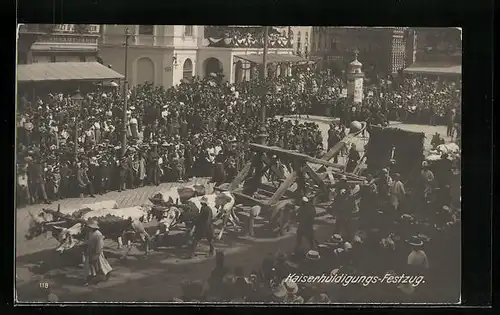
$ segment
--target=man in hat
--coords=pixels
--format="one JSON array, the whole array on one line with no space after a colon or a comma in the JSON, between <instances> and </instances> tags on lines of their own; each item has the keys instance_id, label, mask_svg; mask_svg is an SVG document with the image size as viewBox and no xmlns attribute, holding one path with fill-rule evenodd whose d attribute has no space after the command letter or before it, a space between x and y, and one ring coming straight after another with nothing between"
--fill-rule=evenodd
<instances>
[{"instance_id":1,"label":"man in hat","mask_svg":"<svg viewBox=\"0 0 500 315\"><path fill-rule=\"evenodd\" d=\"M391 187L392 183L392 178L390 177L388 169L384 168L383 168L380 173L376 183L377 185L379 196L379 201L382 207L386 208L385 207L387 204L388 199L389 195L389 188Z\"/></svg>"},{"instance_id":2,"label":"man in hat","mask_svg":"<svg viewBox=\"0 0 500 315\"><path fill-rule=\"evenodd\" d=\"M84 159L83 161L77 163L77 171L76 176L78 185L80 189L79 194L80 198L83 198L84 194L88 194L89 196L90 197L95 198L94 193L93 185L88 176L88 170L87 163Z\"/></svg>"},{"instance_id":3,"label":"man in hat","mask_svg":"<svg viewBox=\"0 0 500 315\"><path fill-rule=\"evenodd\" d=\"M150 237L145 228L143 224L144 220L144 216L138 219L132 219L132 217L128 218L132 230L135 234L135 236L138 236L142 243L145 249L145 255L148 255L149 251L149 247Z\"/></svg>"},{"instance_id":4,"label":"man in hat","mask_svg":"<svg viewBox=\"0 0 500 315\"><path fill-rule=\"evenodd\" d=\"M343 188L339 190L332 204L332 212L335 211L335 225L334 230L338 233L343 234L344 238L349 238L351 233L352 217L354 202L350 195L351 190L347 184L347 188Z\"/></svg>"},{"instance_id":5,"label":"man in hat","mask_svg":"<svg viewBox=\"0 0 500 315\"><path fill-rule=\"evenodd\" d=\"M435 185L435 177L433 172L431 171L427 161L423 161L422 163L422 167L420 179L421 183L421 190L420 192L423 199L425 201L428 195L429 196L433 192Z\"/></svg>"},{"instance_id":6,"label":"man in hat","mask_svg":"<svg viewBox=\"0 0 500 315\"><path fill-rule=\"evenodd\" d=\"M291 281L283 281L274 293L275 298L277 302L286 303L304 303L304 299L300 296L297 295L297 294L299 290L298 286L295 282Z\"/></svg>"},{"instance_id":7,"label":"man in hat","mask_svg":"<svg viewBox=\"0 0 500 315\"><path fill-rule=\"evenodd\" d=\"M407 259L407 264L409 268L409 272L413 272L420 275L424 272L429 268L429 264L428 259L426 254L422 248L423 244L422 240L418 236L414 236L406 242L413 248Z\"/></svg>"},{"instance_id":8,"label":"man in hat","mask_svg":"<svg viewBox=\"0 0 500 315\"><path fill-rule=\"evenodd\" d=\"M98 157L92 157L90 161L89 172L90 178L89 178L92 183L94 190L95 188L95 193L100 194L102 194L102 174L99 169L101 169L99 164Z\"/></svg>"},{"instance_id":9,"label":"man in hat","mask_svg":"<svg viewBox=\"0 0 500 315\"><path fill-rule=\"evenodd\" d=\"M348 161L346 167L346 172L348 173L352 173L356 167L360 159L360 155L356 148L356 146L353 142L352 144L348 154Z\"/></svg>"},{"instance_id":10,"label":"man in hat","mask_svg":"<svg viewBox=\"0 0 500 315\"><path fill-rule=\"evenodd\" d=\"M449 158L449 157L448 153L443 153L440 160L435 161L436 179L437 183L441 189L445 188L447 185L451 185L453 174L453 163Z\"/></svg>"},{"instance_id":11,"label":"man in hat","mask_svg":"<svg viewBox=\"0 0 500 315\"><path fill-rule=\"evenodd\" d=\"M316 215L316 211L314 205L310 202L308 198L304 196L302 199L302 204L299 210L298 217L298 225L296 242L295 249L295 253L298 253L301 247L303 238L306 238L309 243L311 249L316 249L316 242L314 236L314 222Z\"/></svg>"},{"instance_id":12,"label":"man in hat","mask_svg":"<svg viewBox=\"0 0 500 315\"><path fill-rule=\"evenodd\" d=\"M283 236L287 232L290 230L290 220L291 216L295 209L295 205L291 203L287 203L280 212L279 215L278 221L279 227L279 235Z\"/></svg>"},{"instance_id":13,"label":"man in hat","mask_svg":"<svg viewBox=\"0 0 500 315\"><path fill-rule=\"evenodd\" d=\"M43 198L43 200L46 204L50 204L50 201L48 199L45 188L44 172L44 168L42 166L39 155L35 153L35 155L31 161L28 161L28 166L27 171L28 179L30 194L32 198L32 202L37 202L36 198Z\"/></svg>"},{"instance_id":14,"label":"man in hat","mask_svg":"<svg viewBox=\"0 0 500 315\"><path fill-rule=\"evenodd\" d=\"M443 140L438 132L436 132L433 136L431 142L432 147L434 150L440 145L445 143L444 138Z\"/></svg>"},{"instance_id":15,"label":"man in hat","mask_svg":"<svg viewBox=\"0 0 500 315\"><path fill-rule=\"evenodd\" d=\"M198 243L201 239L206 238L209 244L209 256L213 255L215 249L212 243L213 237L213 216L212 209L208 205L208 200L206 196L203 196L200 201L201 205L201 208L198 216L195 220L194 228L194 235L190 257L193 257ZM193 231L191 229L191 234Z\"/></svg>"},{"instance_id":16,"label":"man in hat","mask_svg":"<svg viewBox=\"0 0 500 315\"><path fill-rule=\"evenodd\" d=\"M361 223L363 227L367 227L373 223L373 219L375 218L377 197L377 187L373 178L373 174L367 174L365 182L361 185L360 196L360 209Z\"/></svg>"},{"instance_id":17,"label":"man in hat","mask_svg":"<svg viewBox=\"0 0 500 315\"><path fill-rule=\"evenodd\" d=\"M158 162L160 157L158 153L157 148L158 143L155 141L151 143L151 149L148 153L146 166L147 170L147 179L149 183L149 185L154 185L158 186L160 182L159 179L159 167Z\"/></svg>"},{"instance_id":18,"label":"man in hat","mask_svg":"<svg viewBox=\"0 0 500 315\"><path fill-rule=\"evenodd\" d=\"M100 190L102 194L106 193L111 190L112 176L112 167L108 161L107 161L104 157L100 163L100 167L99 169L101 180L101 188Z\"/></svg>"},{"instance_id":19,"label":"man in hat","mask_svg":"<svg viewBox=\"0 0 500 315\"><path fill-rule=\"evenodd\" d=\"M108 278L112 268L109 263L106 259L103 253L104 242L104 238L102 234L99 230L98 222L92 221L87 224L87 227L90 231L88 236L87 246L85 254L85 263L84 267L87 278L85 284L85 285L89 285L91 281L96 280L96 277L101 276Z\"/></svg>"},{"instance_id":20,"label":"man in hat","mask_svg":"<svg viewBox=\"0 0 500 315\"><path fill-rule=\"evenodd\" d=\"M19 163L21 164L17 164L17 199L18 205L26 205L30 204L31 196L30 198L28 179L27 169L28 165L23 163ZM27 162L31 160L31 158L26 156L25 161Z\"/></svg>"},{"instance_id":21,"label":"man in hat","mask_svg":"<svg viewBox=\"0 0 500 315\"><path fill-rule=\"evenodd\" d=\"M401 202L403 201L406 194L406 192L403 184L400 178L400 174L399 173L395 173L394 175L393 173L393 183L391 187L389 189L389 198L391 207L394 212L394 214L397 214L400 207Z\"/></svg>"},{"instance_id":22,"label":"man in hat","mask_svg":"<svg viewBox=\"0 0 500 315\"><path fill-rule=\"evenodd\" d=\"M127 189L127 180L130 169L129 168L129 162L127 158L127 156L122 156L119 161L119 192L123 191Z\"/></svg>"}]
</instances>

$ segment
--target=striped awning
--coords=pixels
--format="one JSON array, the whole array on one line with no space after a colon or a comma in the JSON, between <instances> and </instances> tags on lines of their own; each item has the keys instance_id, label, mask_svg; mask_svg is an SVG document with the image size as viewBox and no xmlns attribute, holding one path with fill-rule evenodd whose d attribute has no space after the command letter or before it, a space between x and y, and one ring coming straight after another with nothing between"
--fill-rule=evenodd
<instances>
[{"instance_id":1,"label":"striped awning","mask_svg":"<svg viewBox=\"0 0 500 315\"><path fill-rule=\"evenodd\" d=\"M83 81L100 81L116 79L122 79L125 77L117 72L97 62L56 62L54 63L41 63L22 65L17 65L17 73L16 73L18 82L32 82Z\"/></svg>"},{"instance_id":2,"label":"striped awning","mask_svg":"<svg viewBox=\"0 0 500 315\"><path fill-rule=\"evenodd\" d=\"M267 54L267 62L270 63L293 62L305 62L308 60L301 57L295 55L287 54ZM252 54L248 55L237 55L234 57L245 60L252 63L261 64L263 63L263 55L261 54Z\"/></svg>"},{"instance_id":3,"label":"striped awning","mask_svg":"<svg viewBox=\"0 0 500 315\"><path fill-rule=\"evenodd\" d=\"M461 75L462 71L462 66L460 65L435 64L431 63L427 64L423 63L416 63L403 70L404 73L426 74L439 75Z\"/></svg>"}]
</instances>

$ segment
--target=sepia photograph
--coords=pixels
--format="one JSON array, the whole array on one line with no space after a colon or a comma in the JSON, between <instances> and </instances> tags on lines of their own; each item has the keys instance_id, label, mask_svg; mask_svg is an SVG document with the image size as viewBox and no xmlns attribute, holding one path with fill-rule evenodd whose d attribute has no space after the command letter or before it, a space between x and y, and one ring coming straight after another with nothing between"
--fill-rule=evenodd
<instances>
[{"instance_id":1,"label":"sepia photograph","mask_svg":"<svg viewBox=\"0 0 500 315\"><path fill-rule=\"evenodd\" d=\"M414 27L205 25L25 24L17 24L15 187L15 290L17 303L66 303L117 302L197 304L297 304L388 303L457 304L461 302L461 198L462 28L458 27Z\"/></svg>"}]
</instances>

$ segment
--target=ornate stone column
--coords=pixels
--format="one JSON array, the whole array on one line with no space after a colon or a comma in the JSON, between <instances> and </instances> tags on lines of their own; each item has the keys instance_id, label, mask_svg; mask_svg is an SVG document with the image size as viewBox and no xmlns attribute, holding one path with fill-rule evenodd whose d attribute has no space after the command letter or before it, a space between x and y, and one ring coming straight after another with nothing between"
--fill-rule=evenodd
<instances>
[{"instance_id":1,"label":"ornate stone column","mask_svg":"<svg viewBox=\"0 0 500 315\"><path fill-rule=\"evenodd\" d=\"M349 100L352 100L353 104L361 104L364 96L363 92L363 88L364 74L362 71L362 64L358 60L358 56L359 52L356 48L355 52L355 60L350 63L348 72L347 77L348 88L347 93Z\"/></svg>"}]
</instances>

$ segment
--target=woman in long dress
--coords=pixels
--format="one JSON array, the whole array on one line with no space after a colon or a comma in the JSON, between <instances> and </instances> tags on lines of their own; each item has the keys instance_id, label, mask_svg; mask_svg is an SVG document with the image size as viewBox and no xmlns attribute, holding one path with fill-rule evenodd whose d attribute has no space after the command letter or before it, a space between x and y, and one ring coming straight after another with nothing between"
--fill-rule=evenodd
<instances>
[{"instance_id":1,"label":"woman in long dress","mask_svg":"<svg viewBox=\"0 0 500 315\"><path fill-rule=\"evenodd\" d=\"M99 230L99 227L96 221L91 221L87 226L90 230L88 238L86 253L85 258L84 268L86 276L86 281L84 285L89 285L92 281L99 280L98 277L103 277L107 280L112 270L112 268L109 263L106 259L103 252L104 242L104 238L102 234Z\"/></svg>"},{"instance_id":2,"label":"woman in long dress","mask_svg":"<svg viewBox=\"0 0 500 315\"><path fill-rule=\"evenodd\" d=\"M143 152L140 152L139 155L139 162L138 175L140 186L143 186L144 184L144 180L146 177L146 162L145 157Z\"/></svg>"}]
</instances>

